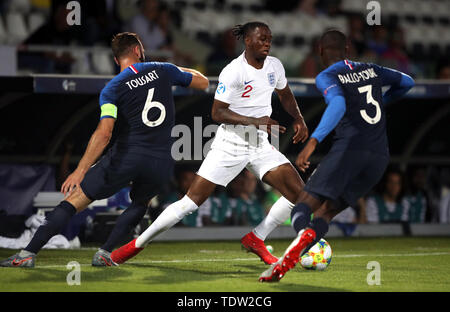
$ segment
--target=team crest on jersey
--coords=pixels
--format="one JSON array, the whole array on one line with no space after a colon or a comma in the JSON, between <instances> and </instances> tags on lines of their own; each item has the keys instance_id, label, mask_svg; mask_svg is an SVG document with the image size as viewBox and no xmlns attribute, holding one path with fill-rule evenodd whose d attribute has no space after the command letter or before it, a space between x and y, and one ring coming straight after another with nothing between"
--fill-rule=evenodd
<instances>
[{"instance_id":1,"label":"team crest on jersey","mask_svg":"<svg viewBox=\"0 0 450 312\"><path fill-rule=\"evenodd\" d=\"M226 88L226 86L221 82L220 82L217 87L216 93L219 94L223 94L225 92Z\"/></svg>"},{"instance_id":2,"label":"team crest on jersey","mask_svg":"<svg viewBox=\"0 0 450 312\"><path fill-rule=\"evenodd\" d=\"M269 83L273 88L275 85L275 74L276 73L272 72L267 74L268 75L268 79Z\"/></svg>"}]
</instances>

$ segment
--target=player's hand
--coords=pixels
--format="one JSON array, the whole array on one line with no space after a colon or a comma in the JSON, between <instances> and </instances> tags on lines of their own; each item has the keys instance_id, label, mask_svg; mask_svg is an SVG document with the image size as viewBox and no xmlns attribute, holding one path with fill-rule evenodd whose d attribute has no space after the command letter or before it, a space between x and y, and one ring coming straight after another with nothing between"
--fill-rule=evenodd
<instances>
[{"instance_id":1,"label":"player's hand","mask_svg":"<svg viewBox=\"0 0 450 312\"><path fill-rule=\"evenodd\" d=\"M296 144L301 141L303 143L305 142L309 135L308 129L305 122L304 121L303 117L301 117L296 119L293 123L294 133L295 131L293 138L293 143Z\"/></svg>"},{"instance_id":2,"label":"player's hand","mask_svg":"<svg viewBox=\"0 0 450 312\"><path fill-rule=\"evenodd\" d=\"M256 118L256 122L255 125L258 129L265 131L270 135L272 135L273 134L277 138L279 133L285 133L286 129L285 127L279 125L279 123L275 120L274 120L267 116L263 116L265 117Z\"/></svg>"},{"instance_id":3,"label":"player's hand","mask_svg":"<svg viewBox=\"0 0 450 312\"><path fill-rule=\"evenodd\" d=\"M70 174L63 184L61 188L61 192L66 196L68 194L76 187L80 187L80 184L83 179L85 174L79 171L80 170L76 170L71 174Z\"/></svg>"},{"instance_id":4,"label":"player's hand","mask_svg":"<svg viewBox=\"0 0 450 312\"><path fill-rule=\"evenodd\" d=\"M305 172L308 167L309 169L310 163L309 158L314 151L316 146L318 142L315 138L311 138L303 149L298 156L295 163L297 167L298 167L300 171Z\"/></svg>"}]
</instances>

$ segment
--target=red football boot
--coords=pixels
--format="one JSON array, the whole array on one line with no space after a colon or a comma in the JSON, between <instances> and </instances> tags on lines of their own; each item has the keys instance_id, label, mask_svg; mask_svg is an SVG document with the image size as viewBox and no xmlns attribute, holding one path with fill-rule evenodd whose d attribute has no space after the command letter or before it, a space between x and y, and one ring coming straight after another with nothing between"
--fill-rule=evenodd
<instances>
[{"instance_id":1,"label":"red football boot","mask_svg":"<svg viewBox=\"0 0 450 312\"><path fill-rule=\"evenodd\" d=\"M246 249L249 252L251 252L255 254L260 257L260 258L265 264L269 264L270 265L278 261L278 259L269 252L266 247L263 240L259 239L253 232L251 232L242 237L241 241L242 247Z\"/></svg>"},{"instance_id":2,"label":"red football boot","mask_svg":"<svg viewBox=\"0 0 450 312\"><path fill-rule=\"evenodd\" d=\"M276 282L280 280L290 269L294 268L299 261L302 251L306 248L315 240L316 234L313 229L308 229L300 233L287 249L284 254L277 262L272 264L270 268L262 273L259 278L259 282Z\"/></svg>"},{"instance_id":3,"label":"red football boot","mask_svg":"<svg viewBox=\"0 0 450 312\"><path fill-rule=\"evenodd\" d=\"M125 262L136 255L142 250L145 248L139 248L135 247L136 238L128 243L115 250L111 253L111 259L116 263L121 264Z\"/></svg>"}]
</instances>

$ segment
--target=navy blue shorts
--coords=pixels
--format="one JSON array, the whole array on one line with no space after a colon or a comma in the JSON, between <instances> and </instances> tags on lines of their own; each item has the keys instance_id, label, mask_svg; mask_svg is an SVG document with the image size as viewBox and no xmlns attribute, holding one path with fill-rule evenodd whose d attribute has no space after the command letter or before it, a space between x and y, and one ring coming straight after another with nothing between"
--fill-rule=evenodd
<instances>
[{"instance_id":1,"label":"navy blue shorts","mask_svg":"<svg viewBox=\"0 0 450 312\"><path fill-rule=\"evenodd\" d=\"M89 169L80 185L82 190L89 199L94 200L107 198L113 195L123 188L131 185L130 197L133 202L143 202L147 203L150 199L162 191L163 186L168 183L173 174L174 160L169 156L167 160L146 155L136 154L129 152L120 152L110 149L98 162Z\"/></svg>"},{"instance_id":2,"label":"navy blue shorts","mask_svg":"<svg viewBox=\"0 0 450 312\"><path fill-rule=\"evenodd\" d=\"M314 195L335 201L343 201L350 206L355 206L358 199L367 194L383 176L389 161L389 156L377 154L369 151L330 151L319 164L306 183L304 190L314 196Z\"/></svg>"}]
</instances>

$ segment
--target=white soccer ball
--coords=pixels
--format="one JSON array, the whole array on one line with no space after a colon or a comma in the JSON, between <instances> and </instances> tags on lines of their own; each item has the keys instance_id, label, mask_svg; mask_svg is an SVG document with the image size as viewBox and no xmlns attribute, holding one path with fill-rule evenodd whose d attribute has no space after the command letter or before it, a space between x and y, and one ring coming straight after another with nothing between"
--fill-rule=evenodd
<instances>
[{"instance_id":1,"label":"white soccer ball","mask_svg":"<svg viewBox=\"0 0 450 312\"><path fill-rule=\"evenodd\" d=\"M302 256L300 261L301 265L304 269L314 270L318 270L320 271L326 269L330 263L332 258L332 250L330 244L326 240L322 239L313 246Z\"/></svg>"}]
</instances>

